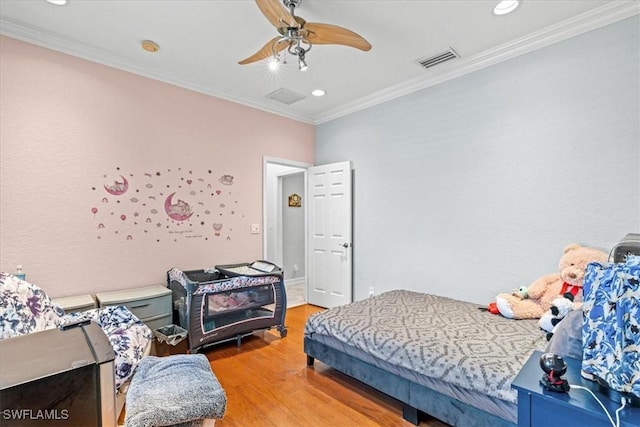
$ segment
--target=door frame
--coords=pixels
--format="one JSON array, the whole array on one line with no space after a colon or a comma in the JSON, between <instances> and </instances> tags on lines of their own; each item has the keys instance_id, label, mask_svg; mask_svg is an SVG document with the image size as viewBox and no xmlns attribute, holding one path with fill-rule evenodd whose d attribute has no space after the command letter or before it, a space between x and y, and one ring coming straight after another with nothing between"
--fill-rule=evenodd
<instances>
[{"instance_id":1,"label":"door frame","mask_svg":"<svg viewBox=\"0 0 640 427\"><path fill-rule=\"evenodd\" d=\"M278 186L277 197L278 206L282 206L283 196L281 190L281 177L290 174L303 172L305 195L307 190L307 170L314 164L273 157L264 156L263 159L263 259L268 254L268 230L267 215L269 204L266 196L268 181L270 178L267 174L268 165L277 165L295 168L299 170L281 174L275 177L279 180ZM308 268L308 241L307 237L308 223L308 215L305 208L304 223L304 248L305 272ZM305 299L308 299L308 274L305 274L304 282L305 292ZM278 227L281 227L281 208L279 210ZM282 235L279 233L280 244L276 245L282 249Z\"/></svg>"}]
</instances>

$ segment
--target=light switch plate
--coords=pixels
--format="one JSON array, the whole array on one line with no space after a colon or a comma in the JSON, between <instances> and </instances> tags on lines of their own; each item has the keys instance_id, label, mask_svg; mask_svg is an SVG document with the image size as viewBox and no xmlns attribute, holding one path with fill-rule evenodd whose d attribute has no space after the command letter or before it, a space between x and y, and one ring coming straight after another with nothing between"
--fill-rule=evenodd
<instances>
[{"instance_id":1,"label":"light switch plate","mask_svg":"<svg viewBox=\"0 0 640 427\"><path fill-rule=\"evenodd\" d=\"M260 224L251 224L250 229L250 233L253 234L259 234L260 232Z\"/></svg>"}]
</instances>

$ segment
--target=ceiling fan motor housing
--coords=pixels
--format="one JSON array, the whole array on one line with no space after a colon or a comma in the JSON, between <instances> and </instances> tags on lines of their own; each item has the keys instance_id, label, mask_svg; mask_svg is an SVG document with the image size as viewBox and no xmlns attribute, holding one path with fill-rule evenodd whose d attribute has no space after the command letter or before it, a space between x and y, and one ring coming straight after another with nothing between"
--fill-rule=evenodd
<instances>
[{"instance_id":1,"label":"ceiling fan motor housing","mask_svg":"<svg viewBox=\"0 0 640 427\"><path fill-rule=\"evenodd\" d=\"M283 0L283 4L286 5L284 6L291 9L296 7L300 4L302 0Z\"/></svg>"},{"instance_id":2,"label":"ceiling fan motor housing","mask_svg":"<svg viewBox=\"0 0 640 427\"><path fill-rule=\"evenodd\" d=\"M260 50L251 56L238 63L242 65L251 63L272 57L277 62L279 52L286 49L292 54L298 56L301 70L306 68L304 61L304 56L314 44L335 45L347 46L366 51L371 50L371 44L358 34L350 30L336 25L317 23L308 23L304 19L294 15L294 9L299 6L302 0L255 0L261 12L277 30L280 35L267 42ZM301 44L309 47L304 49Z\"/></svg>"}]
</instances>

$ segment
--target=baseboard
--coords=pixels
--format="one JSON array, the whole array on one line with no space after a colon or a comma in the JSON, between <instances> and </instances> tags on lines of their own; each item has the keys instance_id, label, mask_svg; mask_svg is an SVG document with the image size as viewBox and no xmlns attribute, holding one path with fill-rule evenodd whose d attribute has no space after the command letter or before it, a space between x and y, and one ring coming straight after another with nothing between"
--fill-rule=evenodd
<instances>
[{"instance_id":1,"label":"baseboard","mask_svg":"<svg viewBox=\"0 0 640 427\"><path fill-rule=\"evenodd\" d=\"M306 278L304 277L296 277L298 278L286 279L285 277L285 287L290 287L300 285L305 285L306 283Z\"/></svg>"}]
</instances>

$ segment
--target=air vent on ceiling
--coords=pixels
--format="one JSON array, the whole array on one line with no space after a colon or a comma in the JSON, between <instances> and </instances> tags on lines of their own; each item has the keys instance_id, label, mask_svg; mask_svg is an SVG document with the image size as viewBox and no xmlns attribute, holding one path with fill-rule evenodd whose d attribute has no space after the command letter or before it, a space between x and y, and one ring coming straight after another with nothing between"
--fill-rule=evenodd
<instances>
[{"instance_id":1,"label":"air vent on ceiling","mask_svg":"<svg viewBox=\"0 0 640 427\"><path fill-rule=\"evenodd\" d=\"M285 88L280 88L270 93L266 97L283 103L287 105L290 105L301 100L305 98L305 96Z\"/></svg>"},{"instance_id":2,"label":"air vent on ceiling","mask_svg":"<svg viewBox=\"0 0 640 427\"><path fill-rule=\"evenodd\" d=\"M420 64L423 68L427 69L432 67L436 65L452 59L459 57L459 56L451 47L449 49L436 55L429 57L417 60L418 64Z\"/></svg>"}]
</instances>

